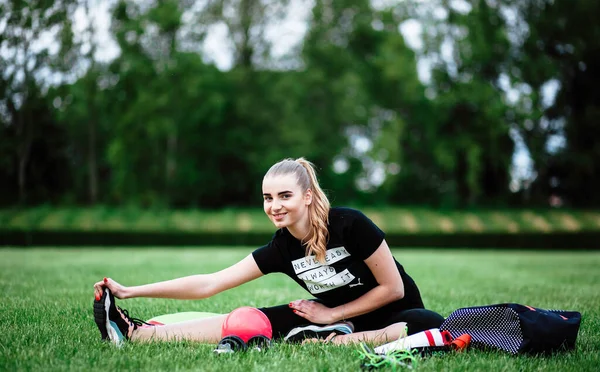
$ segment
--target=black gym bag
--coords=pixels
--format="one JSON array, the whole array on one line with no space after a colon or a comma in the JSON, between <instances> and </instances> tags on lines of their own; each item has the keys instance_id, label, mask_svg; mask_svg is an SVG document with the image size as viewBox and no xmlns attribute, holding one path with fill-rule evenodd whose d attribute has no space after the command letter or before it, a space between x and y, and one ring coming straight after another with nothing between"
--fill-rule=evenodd
<instances>
[{"instance_id":1,"label":"black gym bag","mask_svg":"<svg viewBox=\"0 0 600 372\"><path fill-rule=\"evenodd\" d=\"M574 348L581 320L581 313L573 311L548 310L512 303L507 303L463 308L453 311L440 327L440 330L448 330L454 338L466 333L471 336L471 347L482 348L498 348L509 352L513 354L524 353L536 354L541 353L550 353L561 350L569 350Z\"/></svg>"}]
</instances>

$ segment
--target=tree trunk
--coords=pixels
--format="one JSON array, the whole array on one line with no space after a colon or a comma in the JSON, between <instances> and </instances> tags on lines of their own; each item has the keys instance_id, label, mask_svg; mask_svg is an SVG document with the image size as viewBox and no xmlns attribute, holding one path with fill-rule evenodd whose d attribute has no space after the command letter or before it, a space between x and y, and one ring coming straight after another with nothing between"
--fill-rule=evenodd
<instances>
[{"instance_id":1,"label":"tree trunk","mask_svg":"<svg viewBox=\"0 0 600 372\"><path fill-rule=\"evenodd\" d=\"M85 2L85 9L89 24L88 25L87 33L91 47L88 56L90 63L90 69L89 80L87 85L88 93L88 112L89 116L88 125L88 174L89 172L88 182L89 202L93 205L97 203L98 197L98 177L97 154L97 126L99 110L96 110L96 100L97 86L95 76L95 64L94 55L96 51L96 43L94 39L95 32L94 23L91 15L89 2Z\"/></svg>"},{"instance_id":2,"label":"tree trunk","mask_svg":"<svg viewBox=\"0 0 600 372\"><path fill-rule=\"evenodd\" d=\"M23 142L20 147L18 156L19 160L18 169L18 175L19 197L19 202L25 202L26 198L26 173L27 165L29 158L30 151L31 145L31 139L27 135L23 140Z\"/></svg>"},{"instance_id":3,"label":"tree trunk","mask_svg":"<svg viewBox=\"0 0 600 372\"><path fill-rule=\"evenodd\" d=\"M27 98L24 98L22 107L17 113L16 123L17 129L17 137L20 138L20 144L18 148L18 175L19 201L22 203L26 201L27 191L26 192L27 180L27 167L29 159L32 142L32 131L29 126L30 122L23 117L23 106Z\"/></svg>"},{"instance_id":4,"label":"tree trunk","mask_svg":"<svg viewBox=\"0 0 600 372\"><path fill-rule=\"evenodd\" d=\"M241 30L243 37L238 52L238 64L245 68L250 68L252 65L253 50L250 39L250 31L252 24L252 10L253 6L252 2L256 0L242 0L240 8Z\"/></svg>"},{"instance_id":5,"label":"tree trunk","mask_svg":"<svg viewBox=\"0 0 600 372\"><path fill-rule=\"evenodd\" d=\"M170 112L172 123L171 130L167 133L166 154L166 164L165 173L166 196L167 202L170 203L172 198L172 190L173 180L175 176L177 165L177 156L176 156L178 140L178 117L180 111L175 108L175 111ZM168 60L171 61L174 59L177 49L176 37L177 31L175 30L170 32L169 39L170 43L169 50L170 54ZM178 96L179 89L176 85L175 91ZM167 64L167 70L169 67Z\"/></svg>"},{"instance_id":6,"label":"tree trunk","mask_svg":"<svg viewBox=\"0 0 600 372\"><path fill-rule=\"evenodd\" d=\"M17 162L18 160L17 169L17 178L19 201L24 202L26 198L26 171L31 144L31 140L27 134L26 122L23 117L23 103L20 109L17 108L13 100L9 97L6 101L7 106L12 122L16 129L16 137L19 144L17 148Z\"/></svg>"},{"instance_id":7,"label":"tree trunk","mask_svg":"<svg viewBox=\"0 0 600 372\"><path fill-rule=\"evenodd\" d=\"M95 116L92 116L92 120L88 120L88 153L89 185L89 200L92 205L97 203L98 195L98 169L97 165L96 142L96 123Z\"/></svg>"},{"instance_id":8,"label":"tree trunk","mask_svg":"<svg viewBox=\"0 0 600 372\"><path fill-rule=\"evenodd\" d=\"M166 166L166 192L167 200L170 201L171 199L171 186L173 183L173 179L175 175L176 169L176 161L177 139L177 135L176 131L170 132L167 137L167 143Z\"/></svg>"}]
</instances>

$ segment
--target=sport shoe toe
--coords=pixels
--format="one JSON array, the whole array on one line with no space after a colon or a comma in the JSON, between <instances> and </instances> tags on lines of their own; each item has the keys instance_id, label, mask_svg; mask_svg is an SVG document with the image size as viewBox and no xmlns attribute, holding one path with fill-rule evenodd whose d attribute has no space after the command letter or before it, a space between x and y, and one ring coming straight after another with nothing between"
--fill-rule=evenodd
<instances>
[{"instance_id":1,"label":"sport shoe toe","mask_svg":"<svg viewBox=\"0 0 600 372\"><path fill-rule=\"evenodd\" d=\"M339 335L349 334L353 332L354 328L352 322L340 322L327 325L310 325L293 328L284 338L285 341L296 342L312 338L320 338L324 339L332 333Z\"/></svg>"}]
</instances>

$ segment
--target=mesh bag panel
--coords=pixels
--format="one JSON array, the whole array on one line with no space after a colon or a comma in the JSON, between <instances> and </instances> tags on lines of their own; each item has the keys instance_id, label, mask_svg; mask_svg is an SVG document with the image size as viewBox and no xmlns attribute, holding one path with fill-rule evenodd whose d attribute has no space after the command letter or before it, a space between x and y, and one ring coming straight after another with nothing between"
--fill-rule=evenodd
<instances>
[{"instance_id":1,"label":"mesh bag panel","mask_svg":"<svg viewBox=\"0 0 600 372\"><path fill-rule=\"evenodd\" d=\"M468 333L471 337L471 346L482 348L489 347L496 347L514 354L518 353L519 349L523 342L523 336L518 315L514 310L506 307L486 306L479 307L463 308L455 311L446 319L440 327L440 330L448 330L454 338L458 337L463 334Z\"/></svg>"}]
</instances>

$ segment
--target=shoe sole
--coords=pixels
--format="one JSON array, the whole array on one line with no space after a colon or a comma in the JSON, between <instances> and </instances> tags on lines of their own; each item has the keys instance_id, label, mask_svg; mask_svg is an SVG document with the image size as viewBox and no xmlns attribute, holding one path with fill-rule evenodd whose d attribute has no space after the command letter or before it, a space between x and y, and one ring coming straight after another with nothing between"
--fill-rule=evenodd
<instances>
[{"instance_id":1,"label":"shoe sole","mask_svg":"<svg viewBox=\"0 0 600 372\"><path fill-rule=\"evenodd\" d=\"M94 301L94 319L97 326L101 333L101 340L108 340L108 333L106 325L106 320L107 314L104 308L104 299L107 294L103 294L103 297L98 301Z\"/></svg>"},{"instance_id":2,"label":"shoe sole","mask_svg":"<svg viewBox=\"0 0 600 372\"><path fill-rule=\"evenodd\" d=\"M118 327L115 323L110 320L109 312L112 304L111 297L108 292L109 290L105 288L106 294L106 298L104 302L105 326L107 330L108 338L117 346L121 346L124 338Z\"/></svg>"},{"instance_id":3,"label":"shoe sole","mask_svg":"<svg viewBox=\"0 0 600 372\"><path fill-rule=\"evenodd\" d=\"M118 346L121 346L124 338L118 327L114 322L110 320L110 310L112 303L111 297L107 288L105 291L100 301L94 301L94 315L95 321L101 333L102 340L107 340Z\"/></svg>"},{"instance_id":4,"label":"shoe sole","mask_svg":"<svg viewBox=\"0 0 600 372\"><path fill-rule=\"evenodd\" d=\"M323 327L312 325L311 326L299 327L291 330L284 338L285 341L291 341L302 340L308 338L318 338L321 334L326 334L325 337L334 332L337 335L343 335L352 333L352 329L346 325L340 326Z\"/></svg>"}]
</instances>

